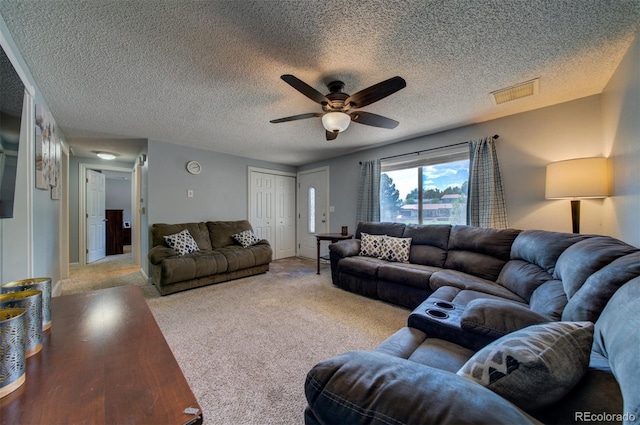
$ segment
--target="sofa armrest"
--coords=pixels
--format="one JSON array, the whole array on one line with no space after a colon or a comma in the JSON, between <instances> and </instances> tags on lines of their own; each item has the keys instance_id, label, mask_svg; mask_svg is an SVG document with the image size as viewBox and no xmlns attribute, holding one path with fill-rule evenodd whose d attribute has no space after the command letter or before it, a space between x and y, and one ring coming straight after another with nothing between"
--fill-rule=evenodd
<instances>
[{"instance_id":1,"label":"sofa armrest","mask_svg":"<svg viewBox=\"0 0 640 425\"><path fill-rule=\"evenodd\" d=\"M305 389L308 405L305 415L307 423L328 424L366 423L375 424L414 424L457 423L527 424L539 422L490 390L472 381L447 371L437 369L411 361L377 352L363 351L351 351L321 362L308 373L305 384Z\"/></svg>"},{"instance_id":2,"label":"sofa armrest","mask_svg":"<svg viewBox=\"0 0 640 425\"><path fill-rule=\"evenodd\" d=\"M465 330L489 336L497 339L507 334L532 325L551 321L549 318L529 309L526 305L513 302L490 299L475 299L468 303L461 317L461 328Z\"/></svg>"},{"instance_id":3,"label":"sofa armrest","mask_svg":"<svg viewBox=\"0 0 640 425\"><path fill-rule=\"evenodd\" d=\"M176 255L176 251L172 248L160 245L157 245L150 249L148 253L148 258L150 262L154 265L158 265L165 259Z\"/></svg>"},{"instance_id":4,"label":"sofa armrest","mask_svg":"<svg viewBox=\"0 0 640 425\"><path fill-rule=\"evenodd\" d=\"M335 243L329 245L329 250L335 253L342 258L353 256L357 256L360 251L360 239L348 239L346 240L342 240Z\"/></svg>"}]
</instances>

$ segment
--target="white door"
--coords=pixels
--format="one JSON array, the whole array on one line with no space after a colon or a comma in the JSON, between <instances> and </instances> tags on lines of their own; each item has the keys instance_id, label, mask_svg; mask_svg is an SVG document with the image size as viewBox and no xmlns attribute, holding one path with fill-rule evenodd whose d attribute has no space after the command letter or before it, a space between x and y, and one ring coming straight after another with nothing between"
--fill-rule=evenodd
<instances>
[{"instance_id":1,"label":"white door","mask_svg":"<svg viewBox=\"0 0 640 425\"><path fill-rule=\"evenodd\" d=\"M321 233L327 233L329 228L328 199L328 169L324 168L298 174L299 190L298 198L299 200L298 207L299 215L298 224L299 256L316 259L317 254L317 241L314 234ZM322 251L321 256L327 253Z\"/></svg>"},{"instance_id":2,"label":"white door","mask_svg":"<svg viewBox=\"0 0 640 425\"><path fill-rule=\"evenodd\" d=\"M104 174L91 170L86 170L86 204L85 208L86 214L86 238L87 254L86 263L88 264L105 257L106 247L106 235L105 198L105 178Z\"/></svg>"},{"instance_id":3,"label":"white door","mask_svg":"<svg viewBox=\"0 0 640 425\"><path fill-rule=\"evenodd\" d=\"M272 247L276 246L275 233L275 222L274 218L275 210L274 200L275 196L275 175L252 171L250 173L251 182L250 189L250 210L249 219L256 235L258 238L268 240Z\"/></svg>"},{"instance_id":4,"label":"white door","mask_svg":"<svg viewBox=\"0 0 640 425\"><path fill-rule=\"evenodd\" d=\"M276 189L275 215L276 231L276 248L274 254L275 259L285 258L295 256L295 184L296 180L294 177L275 175Z\"/></svg>"}]
</instances>

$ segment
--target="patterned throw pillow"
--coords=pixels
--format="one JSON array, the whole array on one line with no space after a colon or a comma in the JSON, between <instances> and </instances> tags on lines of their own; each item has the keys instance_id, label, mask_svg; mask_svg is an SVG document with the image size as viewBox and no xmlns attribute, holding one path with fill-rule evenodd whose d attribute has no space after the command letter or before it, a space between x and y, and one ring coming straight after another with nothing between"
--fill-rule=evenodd
<instances>
[{"instance_id":1,"label":"patterned throw pillow","mask_svg":"<svg viewBox=\"0 0 640 425\"><path fill-rule=\"evenodd\" d=\"M536 409L559 400L565 395L582 379L588 368L593 337L594 325L590 322L551 322L538 325L534 325L506 335L484 347L470 358L456 374L477 382L524 409Z\"/></svg>"},{"instance_id":2,"label":"patterned throw pillow","mask_svg":"<svg viewBox=\"0 0 640 425\"><path fill-rule=\"evenodd\" d=\"M254 234L251 230L246 230L236 234L232 235L232 238L245 248L255 244L260 241Z\"/></svg>"},{"instance_id":3,"label":"patterned throw pillow","mask_svg":"<svg viewBox=\"0 0 640 425\"><path fill-rule=\"evenodd\" d=\"M377 258L381 256L382 251L382 247L385 235L372 235L365 233L361 233L361 242L359 255L362 256L376 257Z\"/></svg>"},{"instance_id":4,"label":"patterned throw pillow","mask_svg":"<svg viewBox=\"0 0 640 425\"><path fill-rule=\"evenodd\" d=\"M408 263L412 238L407 238L385 237L382 248L380 258L388 261Z\"/></svg>"},{"instance_id":5,"label":"patterned throw pillow","mask_svg":"<svg viewBox=\"0 0 640 425\"><path fill-rule=\"evenodd\" d=\"M176 234L169 235L164 237L166 244L171 248L175 249L180 255L184 255L192 252L199 251L199 247L187 229L185 229L180 232Z\"/></svg>"}]
</instances>

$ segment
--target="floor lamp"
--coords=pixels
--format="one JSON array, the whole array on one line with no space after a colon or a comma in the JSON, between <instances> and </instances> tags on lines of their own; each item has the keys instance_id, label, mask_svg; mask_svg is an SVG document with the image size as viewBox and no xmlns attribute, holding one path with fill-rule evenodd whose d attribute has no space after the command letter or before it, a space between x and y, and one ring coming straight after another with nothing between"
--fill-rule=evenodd
<instances>
[{"instance_id":1,"label":"floor lamp","mask_svg":"<svg viewBox=\"0 0 640 425\"><path fill-rule=\"evenodd\" d=\"M595 158L582 158L556 162L548 164L546 168L546 182L545 195L546 199L571 199L572 225L574 233L580 233L580 199L591 198L604 198L608 196L609 192L608 163L606 158L597 157Z\"/></svg>"}]
</instances>

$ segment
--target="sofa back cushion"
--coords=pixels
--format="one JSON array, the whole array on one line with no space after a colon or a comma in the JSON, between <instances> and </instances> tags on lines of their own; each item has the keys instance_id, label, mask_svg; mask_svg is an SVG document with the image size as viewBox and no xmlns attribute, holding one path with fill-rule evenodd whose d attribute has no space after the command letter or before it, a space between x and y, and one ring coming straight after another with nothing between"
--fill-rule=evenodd
<instances>
[{"instance_id":1,"label":"sofa back cushion","mask_svg":"<svg viewBox=\"0 0 640 425\"><path fill-rule=\"evenodd\" d=\"M247 230L254 230L248 220L238 220L236 221L210 221L206 223L206 225L211 243L212 248L215 249L221 248L227 246L236 244L236 243L232 236Z\"/></svg>"},{"instance_id":2,"label":"sofa back cushion","mask_svg":"<svg viewBox=\"0 0 640 425\"><path fill-rule=\"evenodd\" d=\"M456 270L489 280L496 281L503 267L510 257L511 247L520 230L512 229L496 229L457 225L452 227L449 239L447 258L444 265L445 268Z\"/></svg>"},{"instance_id":3,"label":"sofa back cushion","mask_svg":"<svg viewBox=\"0 0 640 425\"><path fill-rule=\"evenodd\" d=\"M624 422L635 423L640 416L640 391L638 391L638 382L640 382L640 356L638 352L640 345L640 316L638 312L640 308L640 277L636 277L622 286L613 296L606 305L595 325L593 352L607 358L613 374L618 382L623 395L624 405L622 412L635 415L635 418Z\"/></svg>"},{"instance_id":4,"label":"sofa back cushion","mask_svg":"<svg viewBox=\"0 0 640 425\"><path fill-rule=\"evenodd\" d=\"M512 245L510 254L511 260L506 263L499 276L498 282L524 299L529 301L533 292L546 281L552 280L557 260L564 250L575 243L589 237L584 235L577 235L566 233L542 231L538 230L527 230L521 232L515 239Z\"/></svg>"},{"instance_id":5,"label":"sofa back cushion","mask_svg":"<svg viewBox=\"0 0 640 425\"><path fill-rule=\"evenodd\" d=\"M186 223L174 224L156 223L152 225L152 242L153 246L162 245L166 245L165 243L164 236L168 236L173 234L177 234L183 230L187 229L196 242L200 250L211 250L212 246L206 224L202 222L197 223Z\"/></svg>"},{"instance_id":6,"label":"sofa back cushion","mask_svg":"<svg viewBox=\"0 0 640 425\"><path fill-rule=\"evenodd\" d=\"M401 223L383 222L360 222L357 227L355 235L355 239L361 239L361 234L362 232L373 235L385 235L395 237L402 237L404 232L405 224Z\"/></svg>"},{"instance_id":7,"label":"sofa back cushion","mask_svg":"<svg viewBox=\"0 0 640 425\"><path fill-rule=\"evenodd\" d=\"M606 236L594 236L587 239L577 242L566 249L560 256L557 261L554 273L554 278L562 280L565 292L570 300L590 276L619 257L638 251L639 250L619 240Z\"/></svg>"},{"instance_id":8,"label":"sofa back cushion","mask_svg":"<svg viewBox=\"0 0 640 425\"><path fill-rule=\"evenodd\" d=\"M447 250L449 237L451 229L451 225L427 225L409 224L405 226L403 237L412 239L409 260L410 263L418 264L437 267L443 267L447 256Z\"/></svg>"},{"instance_id":9,"label":"sofa back cushion","mask_svg":"<svg viewBox=\"0 0 640 425\"><path fill-rule=\"evenodd\" d=\"M569 301L562 315L562 320L574 320L574 318L585 318L583 320L596 321L607 303L616 291L624 284L630 280L640 275L640 250L616 259L601 269L590 275L582 286Z\"/></svg>"}]
</instances>

